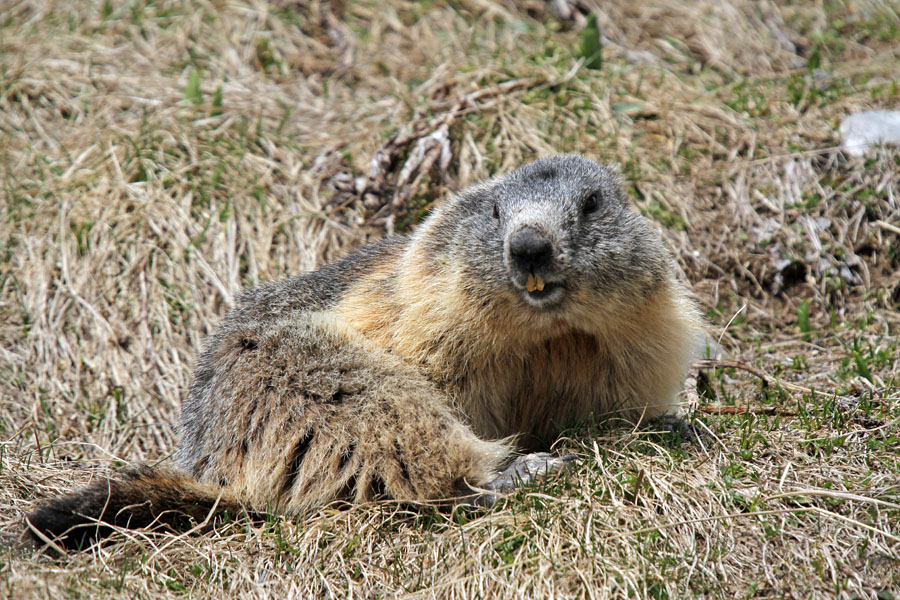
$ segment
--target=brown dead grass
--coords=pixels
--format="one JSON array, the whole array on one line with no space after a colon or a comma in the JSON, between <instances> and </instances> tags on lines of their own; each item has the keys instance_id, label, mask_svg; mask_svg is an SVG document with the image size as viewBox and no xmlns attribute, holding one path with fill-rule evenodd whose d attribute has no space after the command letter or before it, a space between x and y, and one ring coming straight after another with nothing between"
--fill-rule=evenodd
<instances>
[{"instance_id":1,"label":"brown dead grass","mask_svg":"<svg viewBox=\"0 0 900 600\"><path fill-rule=\"evenodd\" d=\"M234 2L78 3L20 0L0 10L0 520L6 542L0 562L0 597L584 597L887 597L900 591L900 459L897 454L900 305L900 155L893 150L850 161L837 150L834 130L843 115L866 108L897 108L899 19L891 2L604 2L599 19L606 41L603 71L578 70L577 47L589 2ZM124 531L117 541L56 561L15 544L25 511L116 463L165 458L177 443L172 427L198 348L240 288L318 266L371 238L412 227L431 201L535 157L558 152L579 152L621 165L638 208L659 222L710 320L710 333L741 369L707 369L686 396L702 408L696 427L706 432L697 448L628 428L573 432L559 447L583 458L569 478L519 492L505 506L477 518L375 505L348 510L326 509L297 522L236 520L200 536ZM711 409L722 406L746 408L744 416ZM199 75L199 94L189 91L193 71Z\"/></svg>"}]
</instances>

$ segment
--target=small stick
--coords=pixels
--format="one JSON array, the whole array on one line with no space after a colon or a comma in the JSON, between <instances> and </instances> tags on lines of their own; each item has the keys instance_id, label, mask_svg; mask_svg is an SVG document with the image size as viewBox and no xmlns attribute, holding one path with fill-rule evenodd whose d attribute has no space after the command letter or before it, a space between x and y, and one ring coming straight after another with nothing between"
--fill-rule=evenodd
<instances>
[{"instance_id":1,"label":"small stick","mask_svg":"<svg viewBox=\"0 0 900 600\"><path fill-rule=\"evenodd\" d=\"M760 406L742 406L729 406L716 405L712 406L701 406L698 410L707 414L722 415L759 414L786 416L797 416L797 412L780 409L776 407Z\"/></svg>"},{"instance_id":2,"label":"small stick","mask_svg":"<svg viewBox=\"0 0 900 600\"><path fill-rule=\"evenodd\" d=\"M641 484L644 477L644 469L639 470L634 484L633 499L633 504L637 505L638 498Z\"/></svg>"},{"instance_id":3,"label":"small stick","mask_svg":"<svg viewBox=\"0 0 900 600\"><path fill-rule=\"evenodd\" d=\"M739 361L729 360L705 359L695 361L696 366L700 368L734 368L746 371L760 378L765 388L776 382L780 387L790 391L813 394L822 394L816 390L780 380L770 377L761 371L746 364Z\"/></svg>"}]
</instances>

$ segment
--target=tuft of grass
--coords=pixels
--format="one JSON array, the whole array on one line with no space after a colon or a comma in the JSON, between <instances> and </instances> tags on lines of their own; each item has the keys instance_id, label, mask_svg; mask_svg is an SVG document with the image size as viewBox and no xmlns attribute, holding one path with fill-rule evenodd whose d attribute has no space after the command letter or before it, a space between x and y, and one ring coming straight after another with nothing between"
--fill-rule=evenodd
<instances>
[{"instance_id":1,"label":"tuft of grass","mask_svg":"<svg viewBox=\"0 0 900 600\"><path fill-rule=\"evenodd\" d=\"M200 87L200 73L195 69L190 69L188 76L188 81L184 93L184 98L186 102L195 105L199 105L203 103L203 96Z\"/></svg>"},{"instance_id":2,"label":"tuft of grass","mask_svg":"<svg viewBox=\"0 0 900 600\"><path fill-rule=\"evenodd\" d=\"M584 61L583 66L588 69L600 70L603 64L602 51L602 45L599 26L596 13L592 12L588 16L582 35L580 49L580 54Z\"/></svg>"}]
</instances>

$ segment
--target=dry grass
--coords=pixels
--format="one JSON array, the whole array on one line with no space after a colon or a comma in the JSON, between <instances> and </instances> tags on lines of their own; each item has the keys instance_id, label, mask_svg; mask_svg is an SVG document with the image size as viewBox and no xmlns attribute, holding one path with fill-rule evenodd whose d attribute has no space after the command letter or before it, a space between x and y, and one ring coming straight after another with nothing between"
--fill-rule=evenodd
<instances>
[{"instance_id":1,"label":"dry grass","mask_svg":"<svg viewBox=\"0 0 900 600\"><path fill-rule=\"evenodd\" d=\"M179 1L83 2L11 0L0 11L0 523L5 541L0 558L0 597L561 597L698 597L887 598L900 593L900 360L900 152L893 150L850 161L837 150L834 131L842 115L865 108L898 108L900 16L890 0L802 2L606 2L599 20L607 40L602 71L579 69L578 45L589 1L328 2ZM699 404L695 426L706 433L699 446L619 426L574 432L559 445L583 458L568 478L521 491L491 513L479 516L402 511L389 504L319 512L302 521L234 521L201 536L130 532L85 553L55 560L14 544L25 510L119 462L164 458L176 444L172 426L198 347L240 288L314 267L369 239L413 226L427 206L450 192L539 155L575 151L621 164L637 206L661 225L732 363L700 374L686 396Z\"/></svg>"}]
</instances>

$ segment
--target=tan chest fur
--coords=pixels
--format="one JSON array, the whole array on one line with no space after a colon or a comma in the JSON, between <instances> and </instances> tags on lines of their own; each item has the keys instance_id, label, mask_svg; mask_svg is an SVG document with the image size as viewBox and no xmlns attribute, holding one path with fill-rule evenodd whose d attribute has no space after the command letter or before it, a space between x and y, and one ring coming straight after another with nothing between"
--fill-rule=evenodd
<instances>
[{"instance_id":1,"label":"tan chest fur","mask_svg":"<svg viewBox=\"0 0 900 600\"><path fill-rule=\"evenodd\" d=\"M669 411L676 393L670 382L678 380L694 320L687 300L681 307L676 286L663 286L640 306L608 300L602 308L590 293L575 293L565 312L542 314L525 309L511 292L483 290L452 267L436 274L417 261L405 264L402 277L397 276L395 266L387 263L351 288L336 309L337 317L390 352L419 367L450 396L476 434L494 439L517 434L519 445L529 447L547 446L561 430L591 419L622 417L633 422Z\"/></svg>"}]
</instances>

